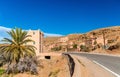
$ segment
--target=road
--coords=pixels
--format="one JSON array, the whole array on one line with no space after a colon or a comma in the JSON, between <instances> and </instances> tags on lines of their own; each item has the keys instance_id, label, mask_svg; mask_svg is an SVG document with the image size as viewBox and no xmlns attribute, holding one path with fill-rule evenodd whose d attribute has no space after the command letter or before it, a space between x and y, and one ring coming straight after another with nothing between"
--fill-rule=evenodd
<instances>
[{"instance_id":1,"label":"road","mask_svg":"<svg viewBox=\"0 0 120 77\"><path fill-rule=\"evenodd\" d=\"M120 77L120 57L114 56L105 55L95 54L81 53L71 53L69 54L74 54L75 55L87 57L89 59L96 62L105 67L111 71L114 73L112 74L116 74L116 77Z\"/></svg>"}]
</instances>

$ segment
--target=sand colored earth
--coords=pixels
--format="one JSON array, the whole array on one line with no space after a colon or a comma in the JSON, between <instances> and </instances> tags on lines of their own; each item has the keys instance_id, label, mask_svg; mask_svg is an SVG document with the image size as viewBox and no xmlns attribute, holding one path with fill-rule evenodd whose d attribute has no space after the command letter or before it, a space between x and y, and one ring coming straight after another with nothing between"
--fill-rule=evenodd
<instances>
[{"instance_id":1,"label":"sand colored earth","mask_svg":"<svg viewBox=\"0 0 120 77\"><path fill-rule=\"evenodd\" d=\"M38 75L32 75L29 73L22 73L14 75L13 77L70 77L70 75L68 63L67 58L64 56L57 56L55 57L55 56L50 59L43 59L39 61L40 63L39 64L38 71Z\"/></svg>"}]
</instances>

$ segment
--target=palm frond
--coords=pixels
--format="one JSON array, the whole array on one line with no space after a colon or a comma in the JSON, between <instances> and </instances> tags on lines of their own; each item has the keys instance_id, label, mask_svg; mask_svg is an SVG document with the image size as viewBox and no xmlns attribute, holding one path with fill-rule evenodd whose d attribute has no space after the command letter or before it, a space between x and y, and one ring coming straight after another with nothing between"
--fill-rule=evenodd
<instances>
[{"instance_id":1,"label":"palm frond","mask_svg":"<svg viewBox=\"0 0 120 77\"><path fill-rule=\"evenodd\" d=\"M9 44L0 46L0 54L3 54L7 60L9 60L10 62L17 61L15 62L19 61L20 58L27 56L34 56L35 54L35 49L36 49L34 46L30 45L25 45L25 43L33 42L34 41L28 38L31 37L31 36L27 34L27 32L22 30L22 29L17 28L15 29L10 30L12 31L7 32L11 37L11 39L7 38L5 38L1 41L7 42Z\"/></svg>"}]
</instances>

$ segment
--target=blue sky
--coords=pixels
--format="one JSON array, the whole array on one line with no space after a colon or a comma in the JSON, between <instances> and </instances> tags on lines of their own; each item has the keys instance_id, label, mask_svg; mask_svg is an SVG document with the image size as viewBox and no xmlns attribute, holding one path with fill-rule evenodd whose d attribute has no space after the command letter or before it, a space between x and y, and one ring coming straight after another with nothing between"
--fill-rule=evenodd
<instances>
[{"instance_id":1,"label":"blue sky","mask_svg":"<svg viewBox=\"0 0 120 77\"><path fill-rule=\"evenodd\" d=\"M0 0L0 26L5 28L10 28L19 27L25 29L23 30L34 29L40 29L44 32L48 34L58 34L65 35L73 33L84 33L89 31L92 30L105 27L120 25L120 0ZM1 33L0 36L2 36Z\"/></svg>"}]
</instances>

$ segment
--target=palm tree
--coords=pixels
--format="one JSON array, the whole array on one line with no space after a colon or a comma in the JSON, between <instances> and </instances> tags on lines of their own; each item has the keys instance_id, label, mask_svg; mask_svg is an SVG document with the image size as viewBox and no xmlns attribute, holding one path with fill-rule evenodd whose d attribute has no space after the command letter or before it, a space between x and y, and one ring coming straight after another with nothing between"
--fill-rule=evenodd
<instances>
[{"instance_id":1,"label":"palm tree","mask_svg":"<svg viewBox=\"0 0 120 77\"><path fill-rule=\"evenodd\" d=\"M6 44L0 46L0 54L4 56L8 62L10 66L11 63L17 64L20 60L21 59L26 57L26 56L30 57L35 56L35 47L31 45L26 45L26 43L32 42L34 41L28 38L31 37L31 36L27 34L27 31L23 31L22 29L16 28L14 29L10 30L12 31L6 32L10 35L11 39L7 38L4 38L2 41L6 43Z\"/></svg>"}]
</instances>

